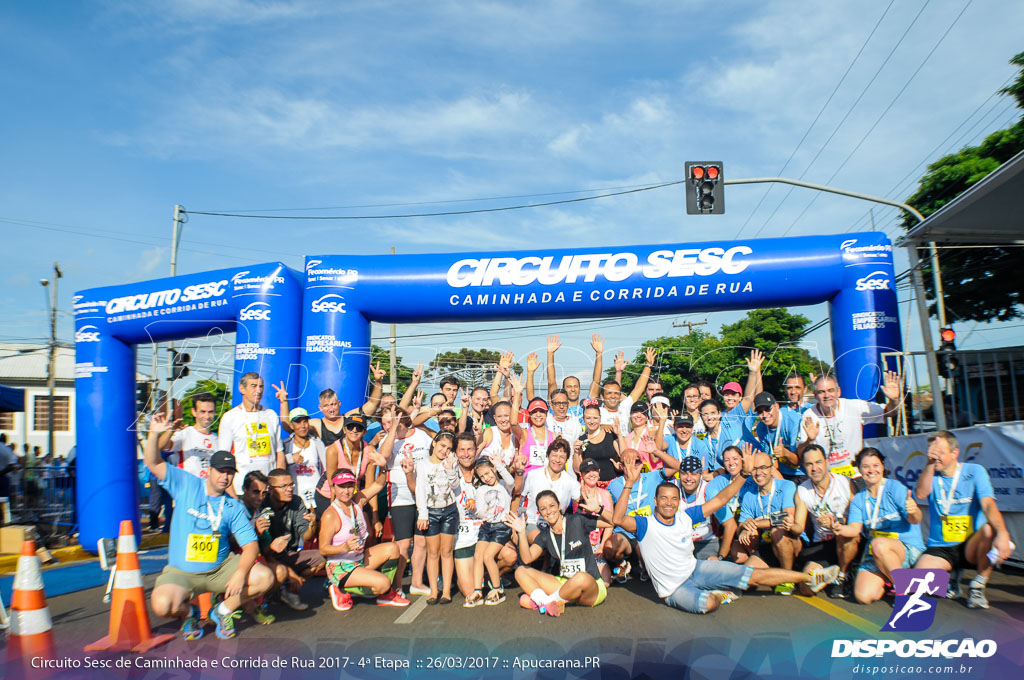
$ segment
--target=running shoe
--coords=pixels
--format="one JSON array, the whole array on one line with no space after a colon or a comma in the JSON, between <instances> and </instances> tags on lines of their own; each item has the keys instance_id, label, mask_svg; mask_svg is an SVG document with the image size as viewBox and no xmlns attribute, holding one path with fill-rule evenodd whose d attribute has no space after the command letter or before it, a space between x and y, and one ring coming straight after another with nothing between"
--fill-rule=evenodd
<instances>
[{"instance_id":1,"label":"running shoe","mask_svg":"<svg viewBox=\"0 0 1024 680\"><path fill-rule=\"evenodd\" d=\"M196 605L190 605L189 613L183 623L181 630L185 639L190 641L200 639L204 634L204 628L199 624L200 610Z\"/></svg>"},{"instance_id":2,"label":"running shoe","mask_svg":"<svg viewBox=\"0 0 1024 680\"><path fill-rule=\"evenodd\" d=\"M269 625L275 622L276 618L274 614L269 611L269 605L265 602L258 605L251 615L252 619L259 625Z\"/></svg>"},{"instance_id":3,"label":"running shoe","mask_svg":"<svg viewBox=\"0 0 1024 680\"><path fill-rule=\"evenodd\" d=\"M565 605L565 601L561 600L547 602L541 610L541 612L549 616L558 617L564 612Z\"/></svg>"},{"instance_id":4,"label":"running shoe","mask_svg":"<svg viewBox=\"0 0 1024 680\"><path fill-rule=\"evenodd\" d=\"M641 582L649 582L649 576L647 570L643 561L642 560L638 562L639 570L639 577Z\"/></svg>"},{"instance_id":5,"label":"running shoe","mask_svg":"<svg viewBox=\"0 0 1024 680\"><path fill-rule=\"evenodd\" d=\"M719 596L721 600L720 604L725 605L730 603L740 597L738 594L727 590L712 590L710 594Z\"/></svg>"},{"instance_id":6,"label":"running shoe","mask_svg":"<svg viewBox=\"0 0 1024 680\"><path fill-rule=\"evenodd\" d=\"M792 582L787 582L775 586L773 591L777 594L784 595L788 596L793 594L796 585Z\"/></svg>"},{"instance_id":7,"label":"running shoe","mask_svg":"<svg viewBox=\"0 0 1024 680\"><path fill-rule=\"evenodd\" d=\"M329 588L332 604L337 611L346 611L352 608L353 604L351 596L343 591L335 585L332 584Z\"/></svg>"},{"instance_id":8,"label":"running shoe","mask_svg":"<svg viewBox=\"0 0 1024 680\"><path fill-rule=\"evenodd\" d=\"M852 583L852 579L840 577L837 581L827 586L826 592L830 599L849 599Z\"/></svg>"},{"instance_id":9,"label":"running shoe","mask_svg":"<svg viewBox=\"0 0 1024 680\"><path fill-rule=\"evenodd\" d=\"M613 579L616 583L625 584L628 580L629 575L631 571L631 565L629 561L623 561L613 572Z\"/></svg>"},{"instance_id":10,"label":"running shoe","mask_svg":"<svg viewBox=\"0 0 1024 680\"><path fill-rule=\"evenodd\" d=\"M411 586L409 589L409 593L412 597L413 595L417 596L430 595L430 591L427 587L422 588L415 586Z\"/></svg>"},{"instance_id":11,"label":"running shoe","mask_svg":"<svg viewBox=\"0 0 1024 680\"><path fill-rule=\"evenodd\" d=\"M962 595L961 576L961 569L956 569L951 574L946 596L947 599L956 599Z\"/></svg>"},{"instance_id":12,"label":"running shoe","mask_svg":"<svg viewBox=\"0 0 1024 680\"><path fill-rule=\"evenodd\" d=\"M301 611L308 609L308 604L304 603L296 593L286 590L282 590L279 594L281 601L294 610Z\"/></svg>"},{"instance_id":13,"label":"running shoe","mask_svg":"<svg viewBox=\"0 0 1024 680\"><path fill-rule=\"evenodd\" d=\"M836 581L840 572L839 566L834 565L820 569L814 569L808 572L812 579L808 585L813 593L818 593L827 585Z\"/></svg>"},{"instance_id":14,"label":"running shoe","mask_svg":"<svg viewBox=\"0 0 1024 680\"><path fill-rule=\"evenodd\" d=\"M519 602L520 606L525 609L539 610L540 608L538 604L534 601L532 599L529 594L523 593L520 597Z\"/></svg>"},{"instance_id":15,"label":"running shoe","mask_svg":"<svg viewBox=\"0 0 1024 680\"><path fill-rule=\"evenodd\" d=\"M376 598L376 602L377 606L388 606L403 607L408 606L412 603L400 595L396 590L392 589L387 593Z\"/></svg>"},{"instance_id":16,"label":"running shoe","mask_svg":"<svg viewBox=\"0 0 1024 680\"><path fill-rule=\"evenodd\" d=\"M221 639L231 639L236 636L235 625L235 620L241 616L241 610L235 610L226 615L221 615L219 611L219 605L211 607L209 614L209 618L215 625L215 632L217 637Z\"/></svg>"},{"instance_id":17,"label":"running shoe","mask_svg":"<svg viewBox=\"0 0 1024 680\"><path fill-rule=\"evenodd\" d=\"M971 587L969 590L969 594L967 600L967 607L973 609L989 609L989 604L985 594L985 588Z\"/></svg>"}]
</instances>

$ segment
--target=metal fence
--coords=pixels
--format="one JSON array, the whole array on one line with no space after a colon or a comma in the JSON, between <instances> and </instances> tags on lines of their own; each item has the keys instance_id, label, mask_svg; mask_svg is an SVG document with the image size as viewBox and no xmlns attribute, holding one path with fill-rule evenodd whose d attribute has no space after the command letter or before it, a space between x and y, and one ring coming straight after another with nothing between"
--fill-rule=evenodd
<instances>
[{"instance_id":1,"label":"metal fence","mask_svg":"<svg viewBox=\"0 0 1024 680\"><path fill-rule=\"evenodd\" d=\"M52 536L69 536L78 528L75 516L75 489L74 468L65 466L37 466L22 468L19 479L12 485L10 499L11 519L13 523L33 525L39 529L41 534Z\"/></svg>"},{"instance_id":2,"label":"metal fence","mask_svg":"<svg viewBox=\"0 0 1024 680\"><path fill-rule=\"evenodd\" d=\"M1008 422L1022 419L1024 412L1024 346L991 350L961 350L950 352L938 351L937 356L940 372L946 377L940 377L948 428L966 427L988 423ZM904 379L908 397L901 406L899 435L935 430L935 416L930 389L925 353L921 352L883 353L882 358L898 365Z\"/></svg>"}]
</instances>

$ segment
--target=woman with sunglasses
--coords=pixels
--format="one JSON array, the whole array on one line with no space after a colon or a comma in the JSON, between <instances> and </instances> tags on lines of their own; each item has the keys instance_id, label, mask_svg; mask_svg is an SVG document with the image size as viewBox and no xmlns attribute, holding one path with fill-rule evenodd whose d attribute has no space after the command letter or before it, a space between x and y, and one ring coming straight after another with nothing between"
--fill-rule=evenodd
<instances>
[{"instance_id":1,"label":"woman with sunglasses","mask_svg":"<svg viewBox=\"0 0 1024 680\"><path fill-rule=\"evenodd\" d=\"M574 449L573 463L575 471L579 474L580 470L579 466L585 458L593 459L599 467L599 478L598 487L607 488L609 482L621 475L621 468L619 464L619 443L615 435L608 432L601 424L601 411L597 401L586 399L583 413L585 431L573 445Z\"/></svg>"},{"instance_id":2,"label":"woman with sunglasses","mask_svg":"<svg viewBox=\"0 0 1024 680\"><path fill-rule=\"evenodd\" d=\"M366 547L367 527L361 508L384 487L385 475L381 472L371 484L356 492L356 475L348 468L339 468L332 473L330 480L333 499L328 511L322 517L319 538L320 551L327 561L326 570L330 585L329 590L333 606L339 611L351 609L353 605L351 594L345 589L363 589L356 594L376 596L377 606L408 606L411 602L400 595L402 574L398 571L399 555L398 547L393 541Z\"/></svg>"},{"instance_id":3,"label":"woman with sunglasses","mask_svg":"<svg viewBox=\"0 0 1024 680\"><path fill-rule=\"evenodd\" d=\"M339 468L349 469L355 475L357 486L365 485L370 452L377 451L363 440L363 435L366 431L366 417L361 414L354 414L344 417L343 435L327 447L325 453L326 462L325 470L333 470ZM330 503L331 493L325 473L318 484L318 491L315 497L316 511L319 517ZM374 542L379 535L381 521L377 516L377 498L373 496L364 510L372 528L370 541ZM380 450L387 450L387 437Z\"/></svg>"},{"instance_id":4,"label":"woman with sunglasses","mask_svg":"<svg viewBox=\"0 0 1024 680\"><path fill-rule=\"evenodd\" d=\"M417 464L415 493L417 517L417 530L426 532L428 586L430 591L427 604L449 604L452 600L450 593L454 566L453 546L459 523L459 514L456 502L461 492L461 486L455 453L455 436L445 431L435 435L429 458ZM438 593L438 576L440 570L442 578L442 593Z\"/></svg>"},{"instance_id":5,"label":"woman with sunglasses","mask_svg":"<svg viewBox=\"0 0 1024 680\"><path fill-rule=\"evenodd\" d=\"M833 532L846 538L855 538L862 533L870 543L861 561L854 585L854 594L857 601L866 604L879 600L884 596L886 588L892 584L891 570L912 568L925 549L920 528L922 514L909 489L896 479L886 477L883 454L875 447L865 447L856 455L855 463L867 487L854 495L850 502L846 524L833 524Z\"/></svg>"}]
</instances>

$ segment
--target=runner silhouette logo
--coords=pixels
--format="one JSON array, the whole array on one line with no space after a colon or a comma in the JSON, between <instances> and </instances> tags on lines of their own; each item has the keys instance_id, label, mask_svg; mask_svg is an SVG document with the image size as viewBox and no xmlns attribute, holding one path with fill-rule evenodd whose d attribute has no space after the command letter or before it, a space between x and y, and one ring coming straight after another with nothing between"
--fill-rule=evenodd
<instances>
[{"instance_id":1,"label":"runner silhouette logo","mask_svg":"<svg viewBox=\"0 0 1024 680\"><path fill-rule=\"evenodd\" d=\"M891 616L881 631L917 632L923 631L930 627L934 621L937 600L945 596L949 581L949 573L940 569L897 569L892 572L893 586L896 596Z\"/></svg>"}]
</instances>

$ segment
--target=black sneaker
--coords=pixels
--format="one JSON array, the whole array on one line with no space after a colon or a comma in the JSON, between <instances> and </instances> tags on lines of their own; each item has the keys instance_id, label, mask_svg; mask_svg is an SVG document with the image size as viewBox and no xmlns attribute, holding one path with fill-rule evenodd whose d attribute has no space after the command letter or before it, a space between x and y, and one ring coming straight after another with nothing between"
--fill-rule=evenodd
<instances>
[{"instance_id":1,"label":"black sneaker","mask_svg":"<svg viewBox=\"0 0 1024 680\"><path fill-rule=\"evenodd\" d=\"M852 595L852 583L853 579L846 577L842 577L834 583L829 585L826 590L828 597L832 599L837 599L848 600Z\"/></svg>"}]
</instances>

